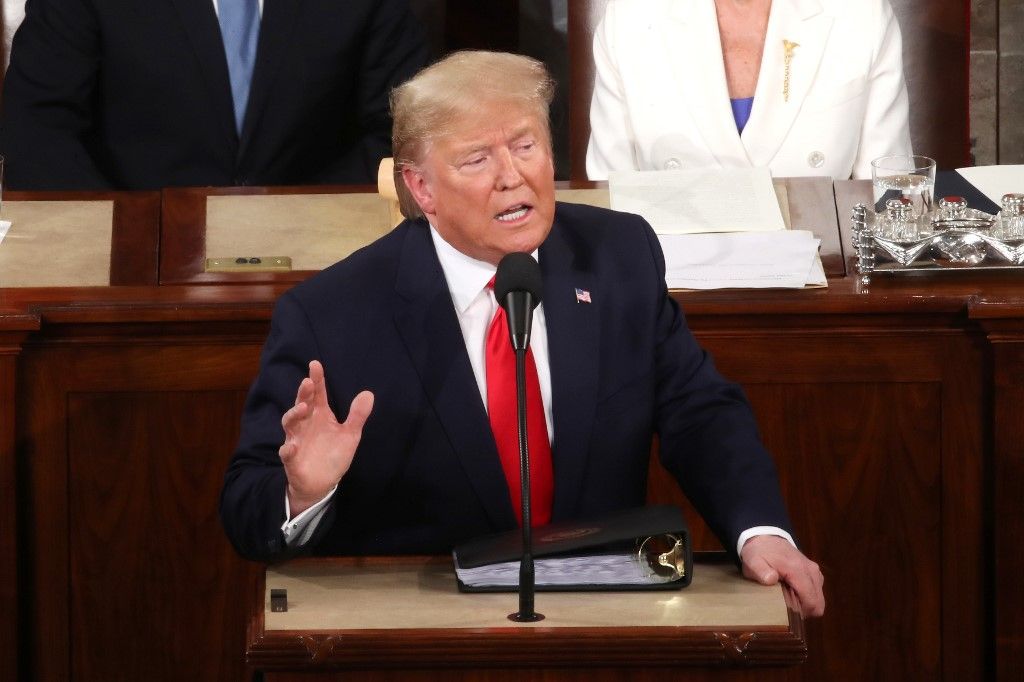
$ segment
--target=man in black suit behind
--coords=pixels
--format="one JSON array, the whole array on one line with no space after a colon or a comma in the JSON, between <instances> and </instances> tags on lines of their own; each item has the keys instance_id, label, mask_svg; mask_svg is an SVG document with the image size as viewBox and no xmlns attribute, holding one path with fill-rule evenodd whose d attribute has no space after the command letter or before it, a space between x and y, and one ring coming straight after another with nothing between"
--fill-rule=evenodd
<instances>
[{"instance_id":1,"label":"man in black suit behind","mask_svg":"<svg viewBox=\"0 0 1024 682\"><path fill-rule=\"evenodd\" d=\"M389 90L423 66L426 48L406 0L261 0L258 39L246 110L238 131L218 10L234 0L31 0L12 46L11 62L4 85L0 152L6 156L7 185L14 189L154 189L169 186L365 183L375 181L378 161L390 152Z\"/></svg>"},{"instance_id":2,"label":"man in black suit behind","mask_svg":"<svg viewBox=\"0 0 1024 682\"><path fill-rule=\"evenodd\" d=\"M503 426L514 409L502 402L500 352L509 338L491 334L501 315L489 283L501 258L512 251L537 254L545 294L533 320L531 350L536 370L527 369L527 400L538 409L530 439L534 523L582 519L644 504L652 433L659 434L661 460L750 579L787 583L804 615L820 615L824 608L821 571L794 546L772 459L761 444L749 405L738 387L722 378L689 331L679 307L666 291L663 255L651 227L638 216L555 201L548 108L553 87L541 63L518 55L470 52L450 56L399 87L393 95L395 161L422 215L288 292L279 300L244 414L240 441L225 478L220 513L229 538L244 557L273 561L303 550L325 555L443 553L462 540L517 527L520 522L518 463L506 456L517 434Z\"/></svg>"}]
</instances>

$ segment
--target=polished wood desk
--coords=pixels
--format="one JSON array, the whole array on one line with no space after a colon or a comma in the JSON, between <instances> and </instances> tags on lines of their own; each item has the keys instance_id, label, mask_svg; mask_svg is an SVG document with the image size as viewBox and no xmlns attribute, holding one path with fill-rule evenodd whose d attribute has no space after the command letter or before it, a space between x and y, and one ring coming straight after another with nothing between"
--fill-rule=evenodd
<instances>
[{"instance_id":1,"label":"polished wood desk","mask_svg":"<svg viewBox=\"0 0 1024 682\"><path fill-rule=\"evenodd\" d=\"M765 441L775 455L799 540L825 570L829 609L826 618L807 623L808 662L796 669L761 672L756 679L866 679L979 680L1020 671L1023 661L1019 554L1004 549L1020 547L1021 419L1024 290L1016 277L875 278L867 289L847 274L848 260L832 259L830 286L825 290L676 292L695 332L725 375L743 384L756 411ZM41 679L243 679L245 672L246 601L262 569L237 558L222 534L216 512L221 477L237 436L241 405L256 367L273 303L289 282L0 290L0 396L15 398L0 402L0 482L16 480L16 501L0 500L0 529L20 528L0 537L16 553L0 556L0 585L17 585L18 608L1 614L3 665L14 659L23 675ZM675 484L656 466L649 487L651 501L682 502ZM701 523L691 515L698 550L716 547ZM160 244L174 239L164 223ZM841 255L844 241L836 237L833 253ZM6 607L13 599L9 589L0 593Z\"/></svg>"},{"instance_id":2,"label":"polished wood desk","mask_svg":"<svg viewBox=\"0 0 1024 682\"><path fill-rule=\"evenodd\" d=\"M207 272L204 265L207 257L230 255L290 255L296 248L296 240L309 239L322 243L331 237L333 253L321 255L319 263L329 264L345 256L353 249L391 228L382 198L375 213L373 188L328 186L316 188L300 187L178 188L164 190L161 222L163 239L160 245L160 284L267 282L297 282L310 276L315 270L298 266L294 272ZM780 196L784 201L791 228L812 231L822 239L821 254L827 276L840 276L846 273L830 180L823 178L782 178L775 181ZM608 206L607 182L572 181L556 183L558 199ZM344 232L345 218L363 225L356 240L347 240L315 231L312 227L336 224L338 232ZM228 254L210 246L210 231L233 232L236 253ZM224 215L225 204L239 213L245 209L246 219L229 225ZM243 205L257 203L262 210L246 210ZM353 195L369 200L352 206ZM285 251L289 254L264 253L265 250ZM316 206L303 206L304 197L307 203L317 202ZM315 261L315 256L308 255L305 262Z\"/></svg>"},{"instance_id":3,"label":"polished wood desk","mask_svg":"<svg viewBox=\"0 0 1024 682\"><path fill-rule=\"evenodd\" d=\"M157 275L161 197L159 192L40 192L6 191L4 195L3 217L7 219L16 205L40 202L111 202L112 208L109 243L110 256L109 285L157 285ZM35 248L23 250L23 258L29 261L31 266L42 273L53 268L56 255L66 256L67 243L56 243L47 245L40 244ZM7 238L13 241L19 238L18 231L22 226L16 219ZM6 278L0 271L0 287L13 285L4 282ZM82 238L88 240L93 236L83 230Z\"/></svg>"},{"instance_id":4,"label":"polished wood desk","mask_svg":"<svg viewBox=\"0 0 1024 682\"><path fill-rule=\"evenodd\" d=\"M316 227L329 227L342 239L331 244L337 251L326 255L318 262L327 264L340 259L359 246L390 230L385 202L376 195L376 188L368 186L325 186L321 187L274 187L172 188L164 190L161 222L163 239L160 252L160 284L271 282L296 282L307 278L320 268L304 268L300 263L292 272L207 272L206 258L226 255L253 256L293 255L300 242L308 239L323 248L330 237ZM215 203L240 198L258 201L264 210L247 214L247 224L208 225ZM237 253L208 253L208 242L212 229L234 232L229 239L236 245ZM355 239L346 239L345 218L361 223ZM302 200L328 200L304 215L295 215L303 209ZM352 208L344 199L355 199L359 204ZM263 253L265 247L285 253ZM236 211L245 204L236 201L232 204Z\"/></svg>"},{"instance_id":5,"label":"polished wood desk","mask_svg":"<svg viewBox=\"0 0 1024 682\"><path fill-rule=\"evenodd\" d=\"M743 579L725 556L697 558L691 585L683 590L635 592L544 592L537 594L537 608L546 618L538 623L512 624L506 616L517 608L516 593L459 594L450 558L303 559L268 568L252 597L247 656L253 668L266 672L266 682L322 679L369 680L392 679L524 680L561 679L595 680L618 679L627 671L630 680L661 680L669 667L685 670L686 680L727 679L731 668L797 666L808 656L801 618L788 608L780 586L764 587ZM269 590L274 588L287 590L288 612L271 611Z\"/></svg>"}]
</instances>

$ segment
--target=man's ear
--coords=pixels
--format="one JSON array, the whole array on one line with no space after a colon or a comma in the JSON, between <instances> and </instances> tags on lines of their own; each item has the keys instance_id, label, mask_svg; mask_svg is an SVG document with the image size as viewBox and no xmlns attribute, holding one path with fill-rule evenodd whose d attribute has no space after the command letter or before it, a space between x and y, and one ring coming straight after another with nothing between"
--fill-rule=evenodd
<instances>
[{"instance_id":1,"label":"man's ear","mask_svg":"<svg viewBox=\"0 0 1024 682\"><path fill-rule=\"evenodd\" d=\"M424 214L430 216L436 213L435 203L432 191L429 183L420 169L412 167L404 167L401 172L403 181L409 192Z\"/></svg>"}]
</instances>

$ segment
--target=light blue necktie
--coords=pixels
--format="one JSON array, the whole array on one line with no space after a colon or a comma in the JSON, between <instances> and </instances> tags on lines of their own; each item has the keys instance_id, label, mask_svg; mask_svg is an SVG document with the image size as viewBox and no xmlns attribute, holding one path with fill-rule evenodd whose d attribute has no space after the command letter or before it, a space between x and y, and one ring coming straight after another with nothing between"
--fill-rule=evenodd
<instances>
[{"instance_id":1,"label":"light blue necktie","mask_svg":"<svg viewBox=\"0 0 1024 682\"><path fill-rule=\"evenodd\" d=\"M237 132L241 133L242 127L248 102L251 82L255 62L260 22L259 0L218 0L218 15L228 66Z\"/></svg>"}]
</instances>

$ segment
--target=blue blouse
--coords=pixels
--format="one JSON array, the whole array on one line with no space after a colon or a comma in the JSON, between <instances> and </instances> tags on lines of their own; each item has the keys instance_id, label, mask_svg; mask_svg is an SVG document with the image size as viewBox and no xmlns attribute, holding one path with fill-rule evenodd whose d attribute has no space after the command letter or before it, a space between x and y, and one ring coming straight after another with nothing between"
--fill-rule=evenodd
<instances>
[{"instance_id":1,"label":"blue blouse","mask_svg":"<svg viewBox=\"0 0 1024 682\"><path fill-rule=\"evenodd\" d=\"M739 132L742 132L750 116L754 98L751 97L747 98L730 99L731 106L736 124Z\"/></svg>"}]
</instances>

